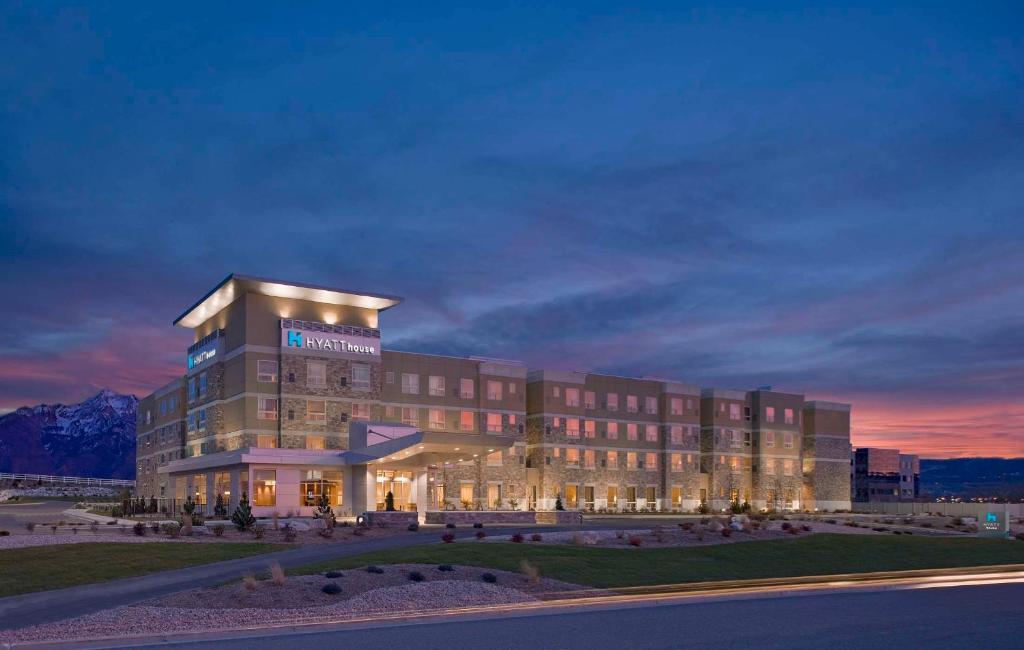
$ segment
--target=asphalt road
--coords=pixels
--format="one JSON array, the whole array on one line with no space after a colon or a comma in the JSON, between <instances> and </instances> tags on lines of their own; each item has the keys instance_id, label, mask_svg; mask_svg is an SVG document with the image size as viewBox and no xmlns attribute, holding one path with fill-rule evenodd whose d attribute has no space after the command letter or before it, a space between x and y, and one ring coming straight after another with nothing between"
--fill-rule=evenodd
<instances>
[{"instance_id":1,"label":"asphalt road","mask_svg":"<svg viewBox=\"0 0 1024 650\"><path fill-rule=\"evenodd\" d=\"M1024 643L1024 583L892 591L818 594L633 607L610 610L415 624L325 632L293 633L258 638L206 639L199 642L160 644L165 647L195 650L204 648L231 649L279 648L288 644L308 648L361 647L407 648L448 650L465 647L598 650L604 648L654 649L703 647L726 648L826 648L830 650L878 648L1020 648Z\"/></svg>"}]
</instances>

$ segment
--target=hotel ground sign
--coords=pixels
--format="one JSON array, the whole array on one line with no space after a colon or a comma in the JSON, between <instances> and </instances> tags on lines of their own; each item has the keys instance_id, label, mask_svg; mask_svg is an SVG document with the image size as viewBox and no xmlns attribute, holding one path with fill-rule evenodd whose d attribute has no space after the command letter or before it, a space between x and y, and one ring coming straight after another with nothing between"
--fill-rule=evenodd
<instances>
[{"instance_id":1,"label":"hotel ground sign","mask_svg":"<svg viewBox=\"0 0 1024 650\"><path fill-rule=\"evenodd\" d=\"M1009 522L1005 508L994 507L993 509L982 512L978 522L978 536L983 537L1007 537L1009 534Z\"/></svg>"},{"instance_id":2,"label":"hotel ground sign","mask_svg":"<svg viewBox=\"0 0 1024 650\"><path fill-rule=\"evenodd\" d=\"M355 335L344 335L333 333L319 332L293 328L281 328L281 348L288 348L319 352L363 356L380 357L380 339Z\"/></svg>"}]
</instances>

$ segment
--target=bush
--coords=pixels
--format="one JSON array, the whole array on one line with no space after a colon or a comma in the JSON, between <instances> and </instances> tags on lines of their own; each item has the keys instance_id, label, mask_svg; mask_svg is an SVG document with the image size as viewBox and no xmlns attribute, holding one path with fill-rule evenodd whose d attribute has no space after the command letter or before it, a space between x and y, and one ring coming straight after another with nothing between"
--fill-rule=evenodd
<instances>
[{"instance_id":1,"label":"bush","mask_svg":"<svg viewBox=\"0 0 1024 650\"><path fill-rule=\"evenodd\" d=\"M225 531L225 526L221 524L216 524L211 527L212 534L217 537L222 537Z\"/></svg>"},{"instance_id":2,"label":"bush","mask_svg":"<svg viewBox=\"0 0 1024 650\"><path fill-rule=\"evenodd\" d=\"M789 531L793 528L791 523L784 521L781 525L781 530L785 531Z\"/></svg>"},{"instance_id":3,"label":"bush","mask_svg":"<svg viewBox=\"0 0 1024 650\"><path fill-rule=\"evenodd\" d=\"M678 524L680 528L684 531L690 531L693 529L694 523L690 521L686 521L688 522L683 522Z\"/></svg>"},{"instance_id":4,"label":"bush","mask_svg":"<svg viewBox=\"0 0 1024 650\"><path fill-rule=\"evenodd\" d=\"M323 593L331 595L336 595L342 592L341 586L334 582L331 582L324 585L321 589Z\"/></svg>"},{"instance_id":5,"label":"bush","mask_svg":"<svg viewBox=\"0 0 1024 650\"><path fill-rule=\"evenodd\" d=\"M330 527L319 529L316 531L318 535L326 539L333 536L334 529Z\"/></svg>"},{"instance_id":6,"label":"bush","mask_svg":"<svg viewBox=\"0 0 1024 650\"><path fill-rule=\"evenodd\" d=\"M379 574L383 574L385 572L382 568L372 565L371 565L366 568L367 573Z\"/></svg>"},{"instance_id":7,"label":"bush","mask_svg":"<svg viewBox=\"0 0 1024 650\"><path fill-rule=\"evenodd\" d=\"M425 579L423 574L418 571L412 571L407 574L410 581L417 582L421 582Z\"/></svg>"},{"instance_id":8,"label":"bush","mask_svg":"<svg viewBox=\"0 0 1024 650\"><path fill-rule=\"evenodd\" d=\"M543 540L542 534L538 533L533 533L531 536L531 541L535 542L539 542Z\"/></svg>"},{"instance_id":9,"label":"bush","mask_svg":"<svg viewBox=\"0 0 1024 650\"><path fill-rule=\"evenodd\" d=\"M794 535L798 535L800 530L796 527L790 527L787 532L790 534Z\"/></svg>"},{"instance_id":10,"label":"bush","mask_svg":"<svg viewBox=\"0 0 1024 650\"><path fill-rule=\"evenodd\" d=\"M6 530L0 530L0 537L5 537L10 535L10 532Z\"/></svg>"},{"instance_id":11,"label":"bush","mask_svg":"<svg viewBox=\"0 0 1024 650\"><path fill-rule=\"evenodd\" d=\"M133 525L132 529L134 534L141 537L146 535L146 525L142 522L138 522Z\"/></svg>"},{"instance_id":12,"label":"bush","mask_svg":"<svg viewBox=\"0 0 1024 650\"><path fill-rule=\"evenodd\" d=\"M442 564L437 567L437 570L443 572L450 572L454 571L454 567L452 565L446 564Z\"/></svg>"},{"instance_id":13,"label":"bush","mask_svg":"<svg viewBox=\"0 0 1024 650\"><path fill-rule=\"evenodd\" d=\"M284 524L281 529L282 533L283 540L286 542L294 542L297 537L297 532L294 526L290 522Z\"/></svg>"},{"instance_id":14,"label":"bush","mask_svg":"<svg viewBox=\"0 0 1024 650\"><path fill-rule=\"evenodd\" d=\"M1017 540L1024 541L1024 532L1020 532L1015 535L1015 537Z\"/></svg>"},{"instance_id":15,"label":"bush","mask_svg":"<svg viewBox=\"0 0 1024 650\"><path fill-rule=\"evenodd\" d=\"M265 534L265 527L256 525L252 528L252 532L255 539L259 540L264 538Z\"/></svg>"},{"instance_id":16,"label":"bush","mask_svg":"<svg viewBox=\"0 0 1024 650\"><path fill-rule=\"evenodd\" d=\"M150 524L150 529L153 534L158 534L160 531L160 524L156 522L154 522ZM95 532L95 530L92 531Z\"/></svg>"},{"instance_id":17,"label":"bush","mask_svg":"<svg viewBox=\"0 0 1024 650\"><path fill-rule=\"evenodd\" d=\"M246 493L243 493L238 505L232 515L232 522L239 531L243 532L252 528L256 523L256 519L252 514L251 507Z\"/></svg>"},{"instance_id":18,"label":"bush","mask_svg":"<svg viewBox=\"0 0 1024 650\"><path fill-rule=\"evenodd\" d=\"M447 532L442 534L441 538L444 543L454 543L455 537L454 533Z\"/></svg>"},{"instance_id":19,"label":"bush","mask_svg":"<svg viewBox=\"0 0 1024 650\"><path fill-rule=\"evenodd\" d=\"M342 572L331 570L333 571L328 571L323 575L327 578L332 579L340 578L343 576Z\"/></svg>"},{"instance_id":20,"label":"bush","mask_svg":"<svg viewBox=\"0 0 1024 650\"><path fill-rule=\"evenodd\" d=\"M629 537L628 542L630 546L639 547L643 545L643 540L640 536L634 535Z\"/></svg>"},{"instance_id":21,"label":"bush","mask_svg":"<svg viewBox=\"0 0 1024 650\"><path fill-rule=\"evenodd\" d=\"M276 561L271 563L270 567L269 567L273 584L277 586L283 586L286 581L285 573L281 566Z\"/></svg>"},{"instance_id":22,"label":"bush","mask_svg":"<svg viewBox=\"0 0 1024 650\"><path fill-rule=\"evenodd\" d=\"M456 524L452 523L447 523L446 526L447 529L454 529L456 528Z\"/></svg>"},{"instance_id":23,"label":"bush","mask_svg":"<svg viewBox=\"0 0 1024 650\"><path fill-rule=\"evenodd\" d=\"M920 524L921 527L926 528L931 528L933 527L933 523L929 522L924 522Z\"/></svg>"},{"instance_id":24,"label":"bush","mask_svg":"<svg viewBox=\"0 0 1024 650\"><path fill-rule=\"evenodd\" d=\"M476 522L472 525L474 529L479 529L483 528L483 524L480 522Z\"/></svg>"},{"instance_id":25,"label":"bush","mask_svg":"<svg viewBox=\"0 0 1024 650\"><path fill-rule=\"evenodd\" d=\"M727 527L726 527L721 530L721 535L726 538L731 537L732 532L731 528Z\"/></svg>"},{"instance_id":26,"label":"bush","mask_svg":"<svg viewBox=\"0 0 1024 650\"><path fill-rule=\"evenodd\" d=\"M521 543L524 541L524 537L521 533L517 533L513 535L512 534L511 541L514 543Z\"/></svg>"},{"instance_id":27,"label":"bush","mask_svg":"<svg viewBox=\"0 0 1024 650\"><path fill-rule=\"evenodd\" d=\"M181 526L175 522L169 522L161 525L160 528L161 532L172 538L178 537L180 532Z\"/></svg>"},{"instance_id":28,"label":"bush","mask_svg":"<svg viewBox=\"0 0 1024 650\"><path fill-rule=\"evenodd\" d=\"M408 524L407 529L408 531L413 532L417 532L419 529L419 524L415 522L411 522L413 523Z\"/></svg>"},{"instance_id":29,"label":"bush","mask_svg":"<svg viewBox=\"0 0 1024 650\"><path fill-rule=\"evenodd\" d=\"M805 532L812 532L812 529L810 525L804 524L802 526L801 524L801 529Z\"/></svg>"},{"instance_id":30,"label":"bush","mask_svg":"<svg viewBox=\"0 0 1024 650\"><path fill-rule=\"evenodd\" d=\"M481 575L482 580L488 583L492 583L492 584L497 582L497 578L494 574L489 572L486 572Z\"/></svg>"},{"instance_id":31,"label":"bush","mask_svg":"<svg viewBox=\"0 0 1024 650\"><path fill-rule=\"evenodd\" d=\"M33 533L35 529L36 525L35 523L31 522L27 522L25 525L26 530L30 533Z\"/></svg>"}]
</instances>

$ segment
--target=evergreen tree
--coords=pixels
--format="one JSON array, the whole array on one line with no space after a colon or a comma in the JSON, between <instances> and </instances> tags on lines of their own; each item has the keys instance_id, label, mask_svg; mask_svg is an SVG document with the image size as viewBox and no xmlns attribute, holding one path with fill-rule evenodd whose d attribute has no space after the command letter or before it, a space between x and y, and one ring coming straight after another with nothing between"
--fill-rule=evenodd
<instances>
[{"instance_id":1,"label":"evergreen tree","mask_svg":"<svg viewBox=\"0 0 1024 650\"><path fill-rule=\"evenodd\" d=\"M222 493L217 493L216 498L214 509L214 515L218 517L227 517L227 508Z\"/></svg>"},{"instance_id":2,"label":"evergreen tree","mask_svg":"<svg viewBox=\"0 0 1024 650\"><path fill-rule=\"evenodd\" d=\"M155 496L151 496L149 505L148 510L149 513L155 513L158 511L158 507L157 500Z\"/></svg>"},{"instance_id":3,"label":"evergreen tree","mask_svg":"<svg viewBox=\"0 0 1024 650\"><path fill-rule=\"evenodd\" d=\"M557 496L556 494L555 510L558 511L563 511L564 507L559 493Z\"/></svg>"},{"instance_id":4,"label":"evergreen tree","mask_svg":"<svg viewBox=\"0 0 1024 650\"><path fill-rule=\"evenodd\" d=\"M239 531L244 531L248 530L254 526L256 522L256 518L252 514L252 510L246 493L243 493L237 507L232 515L232 522Z\"/></svg>"},{"instance_id":5,"label":"evergreen tree","mask_svg":"<svg viewBox=\"0 0 1024 650\"><path fill-rule=\"evenodd\" d=\"M318 497L316 509L313 517L323 519L326 523L328 528L332 528L335 523L335 516L329 502L327 494L323 494Z\"/></svg>"},{"instance_id":6,"label":"evergreen tree","mask_svg":"<svg viewBox=\"0 0 1024 650\"><path fill-rule=\"evenodd\" d=\"M385 510L389 512L395 511L394 502L394 497L392 491L387 491L385 498Z\"/></svg>"}]
</instances>

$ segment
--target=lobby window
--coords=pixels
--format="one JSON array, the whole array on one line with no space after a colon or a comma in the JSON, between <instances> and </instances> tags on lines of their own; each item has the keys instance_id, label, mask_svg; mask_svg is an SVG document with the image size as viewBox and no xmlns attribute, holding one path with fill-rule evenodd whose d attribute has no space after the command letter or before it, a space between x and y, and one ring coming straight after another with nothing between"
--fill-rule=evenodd
<instances>
[{"instance_id":1,"label":"lobby window","mask_svg":"<svg viewBox=\"0 0 1024 650\"><path fill-rule=\"evenodd\" d=\"M636 469L638 464L637 459L637 454L634 452L626 452L626 463L627 469Z\"/></svg>"},{"instance_id":2,"label":"lobby window","mask_svg":"<svg viewBox=\"0 0 1024 650\"><path fill-rule=\"evenodd\" d=\"M487 425L487 432L498 433L503 432L502 421L502 417L500 413L487 413L486 417Z\"/></svg>"},{"instance_id":3,"label":"lobby window","mask_svg":"<svg viewBox=\"0 0 1024 650\"><path fill-rule=\"evenodd\" d=\"M735 420L737 421L741 419L741 404L729 404L729 416L731 420Z\"/></svg>"},{"instance_id":4,"label":"lobby window","mask_svg":"<svg viewBox=\"0 0 1024 650\"><path fill-rule=\"evenodd\" d=\"M578 407L580 404L580 392L578 388L567 388L565 391L565 402L567 407Z\"/></svg>"},{"instance_id":5,"label":"lobby window","mask_svg":"<svg viewBox=\"0 0 1024 650\"><path fill-rule=\"evenodd\" d=\"M502 392L503 388L502 381L487 380L487 399L489 400L496 401L501 400L503 396Z\"/></svg>"},{"instance_id":6,"label":"lobby window","mask_svg":"<svg viewBox=\"0 0 1024 650\"><path fill-rule=\"evenodd\" d=\"M657 425L645 425L645 441L650 442L658 442L658 429Z\"/></svg>"},{"instance_id":7,"label":"lobby window","mask_svg":"<svg viewBox=\"0 0 1024 650\"><path fill-rule=\"evenodd\" d=\"M472 399L475 394L475 383L473 379L465 378L460 378L460 397L463 399Z\"/></svg>"},{"instance_id":8,"label":"lobby window","mask_svg":"<svg viewBox=\"0 0 1024 650\"><path fill-rule=\"evenodd\" d=\"M204 372L199 375L199 397L201 398L207 396L208 381L206 372Z\"/></svg>"},{"instance_id":9,"label":"lobby window","mask_svg":"<svg viewBox=\"0 0 1024 650\"><path fill-rule=\"evenodd\" d=\"M672 471L682 471L684 468L682 454L678 453L671 453L671 467Z\"/></svg>"},{"instance_id":10,"label":"lobby window","mask_svg":"<svg viewBox=\"0 0 1024 650\"><path fill-rule=\"evenodd\" d=\"M206 427L207 420L206 413L206 409L200 409L198 412L198 420L197 427L199 431L205 431Z\"/></svg>"},{"instance_id":11,"label":"lobby window","mask_svg":"<svg viewBox=\"0 0 1024 650\"><path fill-rule=\"evenodd\" d=\"M277 382L278 372L278 362L274 360L259 359L261 360L257 360L257 380L260 382L272 383Z\"/></svg>"},{"instance_id":12,"label":"lobby window","mask_svg":"<svg viewBox=\"0 0 1024 650\"><path fill-rule=\"evenodd\" d=\"M278 401L276 398L262 397L258 397L258 419L276 420L278 416Z\"/></svg>"},{"instance_id":13,"label":"lobby window","mask_svg":"<svg viewBox=\"0 0 1024 650\"><path fill-rule=\"evenodd\" d=\"M486 458L486 462L487 466L494 467L498 467L502 466L502 451L494 451L496 452L489 453Z\"/></svg>"},{"instance_id":14,"label":"lobby window","mask_svg":"<svg viewBox=\"0 0 1024 650\"><path fill-rule=\"evenodd\" d=\"M188 401L193 402L196 398L196 380L194 377L188 379L188 387L187 391L188 395Z\"/></svg>"},{"instance_id":15,"label":"lobby window","mask_svg":"<svg viewBox=\"0 0 1024 650\"><path fill-rule=\"evenodd\" d=\"M612 469L618 469L618 451L607 451L607 468Z\"/></svg>"},{"instance_id":16,"label":"lobby window","mask_svg":"<svg viewBox=\"0 0 1024 650\"><path fill-rule=\"evenodd\" d=\"M412 394L414 395L419 394L419 375L414 373L402 373L402 379L401 392L404 394Z\"/></svg>"},{"instance_id":17,"label":"lobby window","mask_svg":"<svg viewBox=\"0 0 1024 650\"><path fill-rule=\"evenodd\" d=\"M579 466L580 456L580 450L576 448L567 448L565 457L566 459L566 464L570 466Z\"/></svg>"},{"instance_id":18,"label":"lobby window","mask_svg":"<svg viewBox=\"0 0 1024 650\"><path fill-rule=\"evenodd\" d=\"M793 459L784 459L783 471L785 476L793 476Z\"/></svg>"},{"instance_id":19,"label":"lobby window","mask_svg":"<svg viewBox=\"0 0 1024 650\"><path fill-rule=\"evenodd\" d=\"M259 506L276 506L276 470L254 470L253 477L254 505Z\"/></svg>"},{"instance_id":20,"label":"lobby window","mask_svg":"<svg viewBox=\"0 0 1024 650\"><path fill-rule=\"evenodd\" d=\"M606 439L618 439L618 422L608 422L606 425Z\"/></svg>"},{"instance_id":21,"label":"lobby window","mask_svg":"<svg viewBox=\"0 0 1024 650\"><path fill-rule=\"evenodd\" d=\"M444 411L440 409L429 409L428 414L428 426L433 429L445 429L445 418Z\"/></svg>"},{"instance_id":22,"label":"lobby window","mask_svg":"<svg viewBox=\"0 0 1024 650\"><path fill-rule=\"evenodd\" d=\"M419 419L418 408L402 407L402 423L408 425L418 427L419 425Z\"/></svg>"},{"instance_id":23,"label":"lobby window","mask_svg":"<svg viewBox=\"0 0 1024 650\"><path fill-rule=\"evenodd\" d=\"M579 426L579 419L575 418L566 418L566 435L570 437L579 437L580 433Z\"/></svg>"},{"instance_id":24,"label":"lobby window","mask_svg":"<svg viewBox=\"0 0 1024 650\"><path fill-rule=\"evenodd\" d=\"M645 412L648 414L657 414L658 410L657 403L657 399L654 397L645 397Z\"/></svg>"},{"instance_id":25,"label":"lobby window","mask_svg":"<svg viewBox=\"0 0 1024 650\"><path fill-rule=\"evenodd\" d=\"M638 397L634 395L627 395L626 403L627 405L627 412L632 413L638 413Z\"/></svg>"},{"instance_id":26,"label":"lobby window","mask_svg":"<svg viewBox=\"0 0 1024 650\"><path fill-rule=\"evenodd\" d=\"M315 450L325 450L325 436L306 435L305 444L306 449Z\"/></svg>"},{"instance_id":27,"label":"lobby window","mask_svg":"<svg viewBox=\"0 0 1024 650\"><path fill-rule=\"evenodd\" d=\"M596 462L595 455L595 451L591 449L586 449L588 450L584 450L583 456L584 462L584 467L592 469L595 468Z\"/></svg>"},{"instance_id":28,"label":"lobby window","mask_svg":"<svg viewBox=\"0 0 1024 650\"><path fill-rule=\"evenodd\" d=\"M607 410L613 412L618 411L619 403L618 397L619 397L617 393L608 393L606 397L606 404Z\"/></svg>"},{"instance_id":29,"label":"lobby window","mask_svg":"<svg viewBox=\"0 0 1024 650\"><path fill-rule=\"evenodd\" d=\"M683 444L683 427L680 425L673 425L670 429L670 439L673 444Z\"/></svg>"},{"instance_id":30,"label":"lobby window","mask_svg":"<svg viewBox=\"0 0 1024 650\"><path fill-rule=\"evenodd\" d=\"M326 421L326 400L307 400L306 407L306 422L321 422Z\"/></svg>"},{"instance_id":31,"label":"lobby window","mask_svg":"<svg viewBox=\"0 0 1024 650\"><path fill-rule=\"evenodd\" d=\"M788 449L792 449L794 445L794 435L790 432L784 432L784 448Z\"/></svg>"},{"instance_id":32,"label":"lobby window","mask_svg":"<svg viewBox=\"0 0 1024 650\"><path fill-rule=\"evenodd\" d=\"M584 437L590 439L594 439L596 436L596 422L592 420L586 420L584 423Z\"/></svg>"},{"instance_id":33,"label":"lobby window","mask_svg":"<svg viewBox=\"0 0 1024 650\"><path fill-rule=\"evenodd\" d=\"M325 362L317 361L307 361L307 386L317 388L327 387L327 367Z\"/></svg>"},{"instance_id":34,"label":"lobby window","mask_svg":"<svg viewBox=\"0 0 1024 650\"><path fill-rule=\"evenodd\" d=\"M360 390L369 390L371 387L371 372L369 364L357 363L353 363L350 370L351 374L351 384L352 388Z\"/></svg>"},{"instance_id":35,"label":"lobby window","mask_svg":"<svg viewBox=\"0 0 1024 650\"><path fill-rule=\"evenodd\" d=\"M428 378L428 394L431 396L436 396L441 397L445 396L445 378L442 376L430 375Z\"/></svg>"},{"instance_id":36,"label":"lobby window","mask_svg":"<svg viewBox=\"0 0 1024 650\"><path fill-rule=\"evenodd\" d=\"M591 391L584 391L584 407L589 410L592 410L596 408L596 397L595 392Z\"/></svg>"},{"instance_id":37,"label":"lobby window","mask_svg":"<svg viewBox=\"0 0 1024 650\"><path fill-rule=\"evenodd\" d=\"M794 411L790 408L786 408L784 411L784 419L785 423L790 425L794 424Z\"/></svg>"},{"instance_id":38,"label":"lobby window","mask_svg":"<svg viewBox=\"0 0 1024 650\"><path fill-rule=\"evenodd\" d=\"M670 398L670 415L683 415L683 402L682 398Z\"/></svg>"},{"instance_id":39,"label":"lobby window","mask_svg":"<svg viewBox=\"0 0 1024 650\"><path fill-rule=\"evenodd\" d=\"M352 410L351 417L354 419L368 420L370 417L370 404L365 402L352 402Z\"/></svg>"},{"instance_id":40,"label":"lobby window","mask_svg":"<svg viewBox=\"0 0 1024 650\"><path fill-rule=\"evenodd\" d=\"M475 427L474 418L474 413L470 411L460 411L460 429L463 431L469 432L473 431Z\"/></svg>"},{"instance_id":41,"label":"lobby window","mask_svg":"<svg viewBox=\"0 0 1024 650\"><path fill-rule=\"evenodd\" d=\"M301 505L309 507L318 505L321 497L326 495L329 506L342 506L342 475L340 471L305 470L302 474L300 488L302 501Z\"/></svg>"},{"instance_id":42,"label":"lobby window","mask_svg":"<svg viewBox=\"0 0 1024 650\"><path fill-rule=\"evenodd\" d=\"M627 439L633 441L638 440L638 425L634 423L627 423Z\"/></svg>"},{"instance_id":43,"label":"lobby window","mask_svg":"<svg viewBox=\"0 0 1024 650\"><path fill-rule=\"evenodd\" d=\"M649 452L645 454L645 469L649 471L656 471L658 468L657 459L658 455L653 452Z\"/></svg>"},{"instance_id":44,"label":"lobby window","mask_svg":"<svg viewBox=\"0 0 1024 650\"><path fill-rule=\"evenodd\" d=\"M765 414L765 421L768 423L775 423L775 408L770 406L766 407Z\"/></svg>"}]
</instances>

